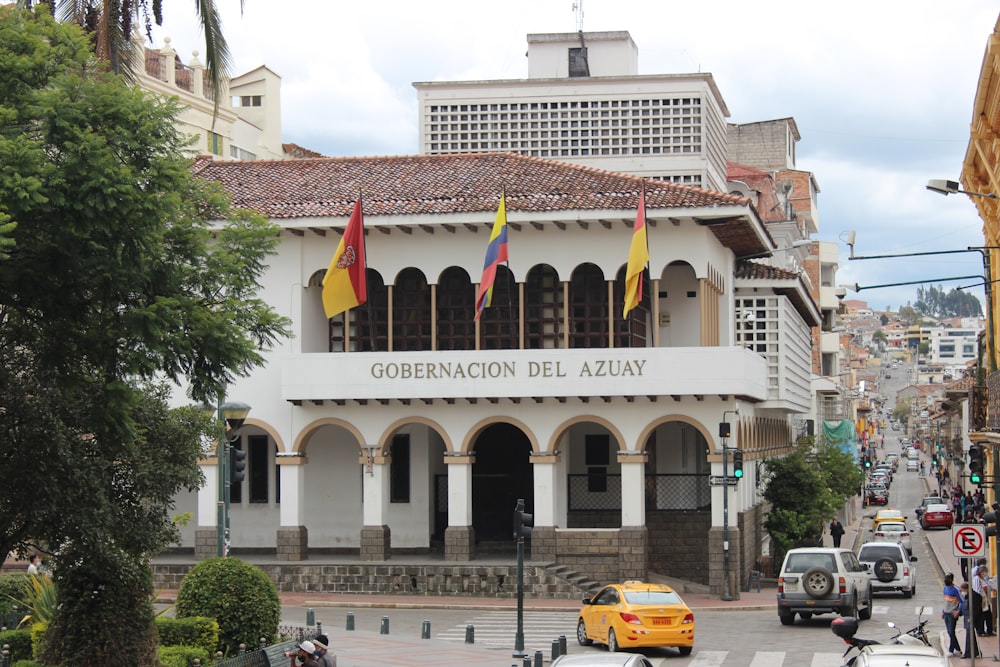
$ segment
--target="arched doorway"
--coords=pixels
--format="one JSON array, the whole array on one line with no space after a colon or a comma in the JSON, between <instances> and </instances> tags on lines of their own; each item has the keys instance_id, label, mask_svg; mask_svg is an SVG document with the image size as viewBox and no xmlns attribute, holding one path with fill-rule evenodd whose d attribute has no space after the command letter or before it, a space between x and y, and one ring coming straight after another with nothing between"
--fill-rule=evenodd
<instances>
[{"instance_id":1,"label":"arched doorway","mask_svg":"<svg viewBox=\"0 0 1000 667\"><path fill-rule=\"evenodd\" d=\"M528 513L534 508L532 465L530 461L531 445L527 436L518 428L510 424L499 423L486 427L475 440L475 460L472 471L472 492L473 496L472 517L477 543L490 542L510 543L512 539L512 522L513 512L517 499L524 499Z\"/></svg>"}]
</instances>

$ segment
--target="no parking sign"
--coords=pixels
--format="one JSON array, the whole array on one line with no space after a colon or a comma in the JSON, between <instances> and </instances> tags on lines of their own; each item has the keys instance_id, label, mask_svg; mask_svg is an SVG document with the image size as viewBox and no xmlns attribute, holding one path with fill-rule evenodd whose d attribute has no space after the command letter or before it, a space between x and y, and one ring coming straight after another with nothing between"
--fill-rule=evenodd
<instances>
[{"instance_id":1,"label":"no parking sign","mask_svg":"<svg viewBox=\"0 0 1000 667\"><path fill-rule=\"evenodd\" d=\"M974 524L957 524L952 526L952 535L953 555L962 558L973 558L985 555L985 526Z\"/></svg>"}]
</instances>

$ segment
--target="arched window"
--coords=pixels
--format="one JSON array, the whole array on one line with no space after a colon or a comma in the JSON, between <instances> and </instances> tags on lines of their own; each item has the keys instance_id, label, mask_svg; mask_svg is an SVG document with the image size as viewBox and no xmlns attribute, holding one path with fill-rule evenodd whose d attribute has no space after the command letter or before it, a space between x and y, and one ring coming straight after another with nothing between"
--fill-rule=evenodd
<instances>
[{"instance_id":1,"label":"arched window","mask_svg":"<svg viewBox=\"0 0 1000 667\"><path fill-rule=\"evenodd\" d=\"M614 294L612 310L612 320L614 324L615 338L614 347L645 347L649 345L648 326L650 306L650 293L651 287L647 268L643 270L642 279L642 296L636 307L631 310L626 318L621 318L624 306L627 265L623 265L619 271L614 284Z\"/></svg>"},{"instance_id":2,"label":"arched window","mask_svg":"<svg viewBox=\"0 0 1000 667\"><path fill-rule=\"evenodd\" d=\"M491 305L485 309L480 318L481 344L482 349L517 349L519 345L519 332L517 327L519 307L518 291L513 275L505 265L498 265L496 273ZM471 317L474 317L474 305Z\"/></svg>"},{"instance_id":3,"label":"arched window","mask_svg":"<svg viewBox=\"0 0 1000 667\"><path fill-rule=\"evenodd\" d=\"M562 347L562 319L563 315L562 286L557 273L554 268L548 265L541 265L532 268L527 274L524 288L525 302L525 348L530 349L558 349Z\"/></svg>"},{"instance_id":4,"label":"arched window","mask_svg":"<svg viewBox=\"0 0 1000 667\"><path fill-rule=\"evenodd\" d=\"M329 320L329 352L343 352L345 348L345 337L344 326L345 318L349 318L350 326L349 347L350 351L388 351L388 332L387 328L388 316L388 296L387 289L381 276L377 271L369 268L366 272L367 296L366 303L335 316ZM374 338L372 332L370 324L374 324Z\"/></svg>"},{"instance_id":5,"label":"arched window","mask_svg":"<svg viewBox=\"0 0 1000 667\"><path fill-rule=\"evenodd\" d=\"M475 328L474 324L475 298L472 283L466 270L456 267L450 267L442 273L437 290L437 350L475 350Z\"/></svg>"},{"instance_id":6,"label":"arched window","mask_svg":"<svg viewBox=\"0 0 1000 667\"><path fill-rule=\"evenodd\" d=\"M570 348L607 348L609 344L608 326L609 322L609 314L607 284L599 267L590 263L581 265L575 269L571 277L569 289L569 300L570 330L569 334Z\"/></svg>"},{"instance_id":7,"label":"arched window","mask_svg":"<svg viewBox=\"0 0 1000 667\"><path fill-rule=\"evenodd\" d=\"M398 276L393 292L393 307L392 338L394 351L412 351L431 350L431 306L430 289L426 279L422 272L414 268L404 269Z\"/></svg>"}]
</instances>

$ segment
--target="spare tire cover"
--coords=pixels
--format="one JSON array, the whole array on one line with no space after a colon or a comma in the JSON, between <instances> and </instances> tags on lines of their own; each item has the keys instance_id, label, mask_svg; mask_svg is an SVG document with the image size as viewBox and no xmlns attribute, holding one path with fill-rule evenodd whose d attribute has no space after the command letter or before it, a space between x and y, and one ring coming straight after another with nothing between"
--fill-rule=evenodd
<instances>
[{"instance_id":1,"label":"spare tire cover","mask_svg":"<svg viewBox=\"0 0 1000 667\"><path fill-rule=\"evenodd\" d=\"M890 558L884 557L877 560L874 565L873 570L877 578L880 582L887 583L895 579L898 571L897 564Z\"/></svg>"}]
</instances>

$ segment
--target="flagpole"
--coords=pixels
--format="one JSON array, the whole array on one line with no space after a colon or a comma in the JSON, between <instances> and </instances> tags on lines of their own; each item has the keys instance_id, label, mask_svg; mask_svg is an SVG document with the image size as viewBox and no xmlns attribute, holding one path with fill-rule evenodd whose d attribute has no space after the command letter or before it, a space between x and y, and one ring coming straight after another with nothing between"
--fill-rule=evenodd
<instances>
[{"instance_id":1,"label":"flagpole","mask_svg":"<svg viewBox=\"0 0 1000 667\"><path fill-rule=\"evenodd\" d=\"M369 328L369 335L371 351L377 351L376 346L376 339L373 316L371 302L371 298L366 298L365 304ZM364 265L363 270L367 279L367 243L364 232L362 232L362 242L364 246ZM361 203L362 219L364 210L363 203L363 193L359 187L358 199Z\"/></svg>"}]
</instances>

